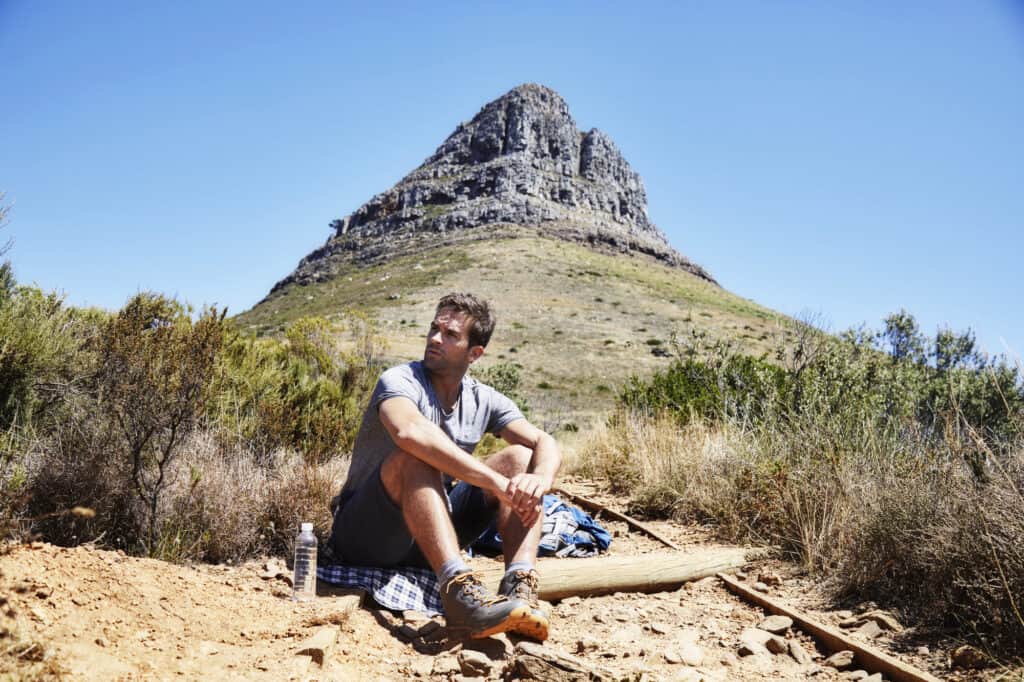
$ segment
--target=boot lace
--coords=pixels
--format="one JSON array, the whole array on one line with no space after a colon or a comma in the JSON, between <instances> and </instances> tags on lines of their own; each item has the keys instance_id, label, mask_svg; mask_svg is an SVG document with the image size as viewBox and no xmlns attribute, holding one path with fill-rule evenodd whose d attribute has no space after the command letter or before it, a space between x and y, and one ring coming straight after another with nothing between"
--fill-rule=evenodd
<instances>
[{"instance_id":1,"label":"boot lace","mask_svg":"<svg viewBox=\"0 0 1024 682\"><path fill-rule=\"evenodd\" d=\"M536 574L531 571L526 571L518 570L513 573L514 581L512 592L514 597L530 603L532 605L536 605L537 601L538 579Z\"/></svg>"},{"instance_id":2,"label":"boot lace","mask_svg":"<svg viewBox=\"0 0 1024 682\"><path fill-rule=\"evenodd\" d=\"M461 588L462 594L467 598L483 606L489 606L500 603L507 600L506 596L489 593L474 572L465 572L456 575L447 583L446 590L449 592L456 588Z\"/></svg>"}]
</instances>

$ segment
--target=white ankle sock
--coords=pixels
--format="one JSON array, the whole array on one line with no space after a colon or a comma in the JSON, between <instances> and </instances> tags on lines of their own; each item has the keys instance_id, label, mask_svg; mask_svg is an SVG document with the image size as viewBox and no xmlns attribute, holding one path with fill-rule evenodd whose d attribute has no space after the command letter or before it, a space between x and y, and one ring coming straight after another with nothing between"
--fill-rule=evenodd
<instances>
[{"instance_id":1,"label":"white ankle sock","mask_svg":"<svg viewBox=\"0 0 1024 682\"><path fill-rule=\"evenodd\" d=\"M514 561L506 567L506 574L519 570L528 572L534 569L534 564L529 561Z\"/></svg>"},{"instance_id":2,"label":"white ankle sock","mask_svg":"<svg viewBox=\"0 0 1024 682\"><path fill-rule=\"evenodd\" d=\"M437 573L439 584L443 586L453 577L457 574L464 572L468 572L470 570L468 566L461 557L457 557L444 562Z\"/></svg>"}]
</instances>

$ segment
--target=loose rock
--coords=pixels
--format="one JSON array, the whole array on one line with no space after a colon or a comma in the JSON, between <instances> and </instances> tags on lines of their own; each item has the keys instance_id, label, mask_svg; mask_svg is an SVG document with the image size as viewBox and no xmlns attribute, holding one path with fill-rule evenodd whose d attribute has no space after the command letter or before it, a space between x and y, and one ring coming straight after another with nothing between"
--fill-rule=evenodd
<instances>
[{"instance_id":1,"label":"loose rock","mask_svg":"<svg viewBox=\"0 0 1024 682\"><path fill-rule=\"evenodd\" d=\"M844 679L849 680L863 680L868 677L868 673L863 670L853 670L855 671L850 671L844 674Z\"/></svg>"},{"instance_id":2,"label":"loose rock","mask_svg":"<svg viewBox=\"0 0 1024 682\"><path fill-rule=\"evenodd\" d=\"M868 640L873 639L882 633L883 631L877 622L873 620L868 620L855 631L855 633Z\"/></svg>"},{"instance_id":3,"label":"loose rock","mask_svg":"<svg viewBox=\"0 0 1024 682\"><path fill-rule=\"evenodd\" d=\"M812 660L811 657L799 642L795 640L790 640L788 643L788 649L789 653L794 660L801 665L810 664Z\"/></svg>"},{"instance_id":4,"label":"loose rock","mask_svg":"<svg viewBox=\"0 0 1024 682\"><path fill-rule=\"evenodd\" d=\"M765 646L771 653L777 654L781 654L788 651L788 644L785 639L776 635L774 635L766 641Z\"/></svg>"},{"instance_id":5,"label":"loose rock","mask_svg":"<svg viewBox=\"0 0 1024 682\"><path fill-rule=\"evenodd\" d=\"M955 668L972 669L979 669L987 666L988 660L984 653L972 646L968 645L962 645L953 651L951 657L952 666Z\"/></svg>"},{"instance_id":6,"label":"loose rock","mask_svg":"<svg viewBox=\"0 0 1024 682\"><path fill-rule=\"evenodd\" d=\"M849 667L853 664L855 655L853 651L845 650L836 653L830 656L824 661L825 665L841 670Z\"/></svg>"},{"instance_id":7,"label":"loose rock","mask_svg":"<svg viewBox=\"0 0 1024 682\"><path fill-rule=\"evenodd\" d=\"M471 677L482 677L490 674L493 666L491 660L484 654L475 650L462 649L458 655L458 661L462 674Z\"/></svg>"},{"instance_id":8,"label":"loose rock","mask_svg":"<svg viewBox=\"0 0 1024 682\"><path fill-rule=\"evenodd\" d=\"M442 677L446 677L450 674L457 673L460 669L459 663L454 655L445 655L437 657L434 661L431 672L432 676Z\"/></svg>"},{"instance_id":9,"label":"loose rock","mask_svg":"<svg viewBox=\"0 0 1024 682\"><path fill-rule=\"evenodd\" d=\"M792 619L786 616L780 615L772 615L761 622L758 626L759 629L764 630L773 634L780 635L786 632L793 624Z\"/></svg>"},{"instance_id":10,"label":"loose rock","mask_svg":"<svg viewBox=\"0 0 1024 682\"><path fill-rule=\"evenodd\" d=\"M882 628L890 631L899 632L903 631L903 626L892 613L881 610L874 610L863 615L864 618L869 618L876 623Z\"/></svg>"},{"instance_id":11,"label":"loose rock","mask_svg":"<svg viewBox=\"0 0 1024 682\"><path fill-rule=\"evenodd\" d=\"M702 648L696 644L686 643L680 648L679 652L682 662L690 666L696 667L701 665L704 659L704 653Z\"/></svg>"},{"instance_id":12,"label":"loose rock","mask_svg":"<svg viewBox=\"0 0 1024 682\"><path fill-rule=\"evenodd\" d=\"M760 592L765 593L769 592L769 586L763 582L760 581L753 583L752 588L755 590Z\"/></svg>"},{"instance_id":13,"label":"loose rock","mask_svg":"<svg viewBox=\"0 0 1024 682\"><path fill-rule=\"evenodd\" d=\"M738 656L742 657L763 655L764 656L769 656L771 655L765 646L758 644L755 642L742 642L738 648L737 651Z\"/></svg>"}]
</instances>

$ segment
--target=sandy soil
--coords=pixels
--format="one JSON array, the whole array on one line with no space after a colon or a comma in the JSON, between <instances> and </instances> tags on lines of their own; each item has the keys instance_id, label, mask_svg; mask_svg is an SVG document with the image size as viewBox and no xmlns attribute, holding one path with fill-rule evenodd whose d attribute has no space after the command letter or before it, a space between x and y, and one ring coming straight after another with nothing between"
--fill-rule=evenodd
<instances>
[{"instance_id":1,"label":"sandy soil","mask_svg":"<svg viewBox=\"0 0 1024 682\"><path fill-rule=\"evenodd\" d=\"M37 543L12 548L0 560L0 678L21 679L63 672L69 679L98 680L244 679L249 680L355 680L460 679L464 672L480 672L485 680L513 676L514 642L503 636L469 644L446 639L441 617L430 620L419 614L390 613L368 604L347 611L344 598L326 596L306 605L290 602L290 587L284 577L268 577L265 561L236 566L180 566L85 546L70 549ZM654 680L822 680L855 679L849 670L843 672L824 664L829 653L795 628L783 635L806 651L811 659L801 664L790 654L740 656L741 632L758 626L768 614L729 593L717 578L707 578L669 592L566 599L552 608L552 635L544 647L572 656L606 673L609 679ZM767 575L771 595L832 625L850 615L832 610L815 584L779 562L766 562L744 569L748 583ZM949 671L946 661L951 642L924 641L911 627L900 633L885 631L871 640L874 645L943 679L967 679ZM615 537L612 554L639 556L666 548L620 523L606 522ZM703 529L664 522L653 524L658 531L689 550L714 544ZM304 642L321 631L338 635L321 665L300 653ZM595 497L597 493L577 485L576 491ZM474 559L479 567L490 559Z\"/></svg>"}]
</instances>

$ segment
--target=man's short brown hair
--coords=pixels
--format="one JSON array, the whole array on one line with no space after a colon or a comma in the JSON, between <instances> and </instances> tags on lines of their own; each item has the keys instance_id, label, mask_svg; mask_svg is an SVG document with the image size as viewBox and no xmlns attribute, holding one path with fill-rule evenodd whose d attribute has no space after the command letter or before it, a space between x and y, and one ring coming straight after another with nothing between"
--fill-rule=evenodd
<instances>
[{"instance_id":1,"label":"man's short brown hair","mask_svg":"<svg viewBox=\"0 0 1024 682\"><path fill-rule=\"evenodd\" d=\"M472 319L472 324L469 331L469 341L471 346L481 346L486 347L492 335L496 320L488 302L469 293L456 293L452 292L442 297L436 307L435 316L443 309L450 309L463 313Z\"/></svg>"}]
</instances>

